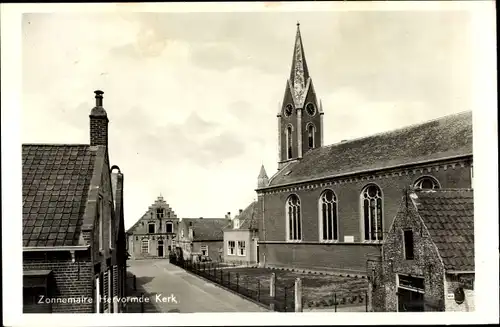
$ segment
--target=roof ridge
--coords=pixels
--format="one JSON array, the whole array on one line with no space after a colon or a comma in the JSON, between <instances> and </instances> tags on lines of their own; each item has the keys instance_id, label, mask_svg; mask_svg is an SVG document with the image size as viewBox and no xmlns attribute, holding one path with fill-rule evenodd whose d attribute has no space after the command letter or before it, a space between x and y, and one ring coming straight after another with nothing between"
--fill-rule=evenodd
<instances>
[{"instance_id":1,"label":"roof ridge","mask_svg":"<svg viewBox=\"0 0 500 327\"><path fill-rule=\"evenodd\" d=\"M372 134L355 138L348 140L334 143L313 149L309 152L312 152L319 149L332 147L341 144L345 144L365 139L392 133L405 130L410 129L430 123L438 121L447 119L448 118L455 117L463 115L467 113L472 113L472 110L464 111L443 116L420 122L404 126L393 129Z\"/></svg>"}]
</instances>

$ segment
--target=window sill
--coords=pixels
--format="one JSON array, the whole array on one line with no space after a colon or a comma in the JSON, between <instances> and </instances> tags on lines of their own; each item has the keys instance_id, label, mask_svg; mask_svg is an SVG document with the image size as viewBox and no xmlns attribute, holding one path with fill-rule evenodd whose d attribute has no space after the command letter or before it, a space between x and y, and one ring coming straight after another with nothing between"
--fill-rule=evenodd
<instances>
[{"instance_id":1,"label":"window sill","mask_svg":"<svg viewBox=\"0 0 500 327\"><path fill-rule=\"evenodd\" d=\"M304 241L300 240L286 240L287 243L301 243Z\"/></svg>"},{"instance_id":2,"label":"window sill","mask_svg":"<svg viewBox=\"0 0 500 327\"><path fill-rule=\"evenodd\" d=\"M383 243L383 240L363 240L362 243L371 244L379 244Z\"/></svg>"},{"instance_id":3,"label":"window sill","mask_svg":"<svg viewBox=\"0 0 500 327\"><path fill-rule=\"evenodd\" d=\"M318 242L323 243L329 244L334 243L340 243L340 241L338 240L321 240Z\"/></svg>"}]
</instances>

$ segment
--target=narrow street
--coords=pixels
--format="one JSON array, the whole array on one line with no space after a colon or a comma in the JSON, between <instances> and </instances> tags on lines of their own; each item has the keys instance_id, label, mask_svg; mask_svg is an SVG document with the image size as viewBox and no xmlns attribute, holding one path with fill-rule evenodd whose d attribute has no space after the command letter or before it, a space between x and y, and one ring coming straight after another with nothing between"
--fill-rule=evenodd
<instances>
[{"instance_id":1,"label":"narrow street","mask_svg":"<svg viewBox=\"0 0 500 327\"><path fill-rule=\"evenodd\" d=\"M144 308L145 312L157 313L176 312L186 313L201 312L266 312L267 310L256 304L242 298L211 283L199 278L168 262L168 260L129 260L127 271L133 273L136 277L137 290L132 296L143 293L145 297L149 297L149 303L144 303ZM129 303L129 312L140 312L140 304L136 303Z\"/></svg>"}]
</instances>

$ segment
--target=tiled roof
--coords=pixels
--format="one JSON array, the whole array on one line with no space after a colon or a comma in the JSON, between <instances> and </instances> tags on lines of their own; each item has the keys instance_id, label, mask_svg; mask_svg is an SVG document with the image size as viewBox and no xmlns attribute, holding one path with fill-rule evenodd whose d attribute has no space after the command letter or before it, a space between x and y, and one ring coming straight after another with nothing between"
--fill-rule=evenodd
<instances>
[{"instance_id":1,"label":"tiled roof","mask_svg":"<svg viewBox=\"0 0 500 327\"><path fill-rule=\"evenodd\" d=\"M78 245L90 181L92 177L95 159L95 150L88 145L59 145L30 144L22 146L22 179L23 201L23 246L59 246Z\"/></svg>"},{"instance_id":2,"label":"tiled roof","mask_svg":"<svg viewBox=\"0 0 500 327\"><path fill-rule=\"evenodd\" d=\"M223 240L223 230L231 223L228 219L222 218L183 218L182 221L185 221L187 227L192 228L194 232L194 236L193 240Z\"/></svg>"},{"instance_id":3,"label":"tiled roof","mask_svg":"<svg viewBox=\"0 0 500 327\"><path fill-rule=\"evenodd\" d=\"M414 191L410 196L415 204L419 214L427 228L433 241L437 247L446 269L448 270L467 271L474 271L474 217L473 190L469 189L444 189L440 190L430 190Z\"/></svg>"},{"instance_id":4,"label":"tiled roof","mask_svg":"<svg viewBox=\"0 0 500 327\"><path fill-rule=\"evenodd\" d=\"M256 229L258 228L257 223L257 216L256 218L257 210L257 203L258 202L254 201L237 217L240 221L240 229Z\"/></svg>"},{"instance_id":5,"label":"tiled roof","mask_svg":"<svg viewBox=\"0 0 500 327\"><path fill-rule=\"evenodd\" d=\"M270 181L270 186L307 181L311 179L381 169L393 166L410 164L422 161L443 159L447 157L472 154L472 115L471 111L443 117L439 119L371 136L335 144L314 149L304 154L303 158L288 165L276 174Z\"/></svg>"}]
</instances>

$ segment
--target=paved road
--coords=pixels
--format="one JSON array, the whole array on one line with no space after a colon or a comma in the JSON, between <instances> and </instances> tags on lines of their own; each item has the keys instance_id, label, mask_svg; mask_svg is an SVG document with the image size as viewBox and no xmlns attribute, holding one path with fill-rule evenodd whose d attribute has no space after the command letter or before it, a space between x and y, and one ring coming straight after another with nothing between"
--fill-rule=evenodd
<instances>
[{"instance_id":1,"label":"paved road","mask_svg":"<svg viewBox=\"0 0 500 327\"><path fill-rule=\"evenodd\" d=\"M130 260L128 269L126 270L136 275L137 290L136 295L142 292L149 298L150 302L144 304L146 312L179 312L183 313L202 312L266 312L267 310L254 303L244 299L211 283L197 277L176 266L172 265L166 260Z\"/></svg>"}]
</instances>

